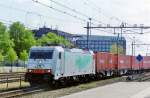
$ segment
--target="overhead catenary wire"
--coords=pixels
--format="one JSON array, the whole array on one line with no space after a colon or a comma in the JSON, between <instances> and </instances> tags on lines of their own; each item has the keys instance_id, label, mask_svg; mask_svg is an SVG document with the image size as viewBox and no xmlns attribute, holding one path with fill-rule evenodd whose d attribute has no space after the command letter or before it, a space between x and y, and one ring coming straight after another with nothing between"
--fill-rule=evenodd
<instances>
[{"instance_id":1,"label":"overhead catenary wire","mask_svg":"<svg viewBox=\"0 0 150 98\"><path fill-rule=\"evenodd\" d=\"M40 19L38 20L42 21L41 18L42 17L46 17L44 18L50 19L51 17L40 14L36 12L30 11L29 11L22 9L17 8L10 6L12 7L9 7L9 8L23 12L27 13L28 14L33 14L37 15ZM73 16L71 17L74 17L75 19L75 17L79 19L77 20L83 20L81 21L85 23L87 20L85 19L83 19L76 15L71 14L65 11L63 11L61 12L68 14ZM71 9L73 8L69 9L77 13L79 13L79 14L87 17L88 19L88 16L86 15L83 14L85 13L80 13L80 11L78 11L75 9ZM62 6L64 6L68 9L71 8L65 5ZM8 7L8 6L2 5L0 4L2 6ZM56 1L53 0L49 0L54 2ZM31 0L34 1L39 1L37 0ZM94 22L93 19L92 22ZM60 2L59 4L61 4ZM53 6L52 8L54 8ZM66 21L65 19L64 21ZM58 2L57 1L57 3L58 3ZM56 9L55 8L55 10L56 10ZM59 11L60 11L60 10L59 9Z\"/></svg>"},{"instance_id":2,"label":"overhead catenary wire","mask_svg":"<svg viewBox=\"0 0 150 98\"><path fill-rule=\"evenodd\" d=\"M107 17L109 16L104 15L101 10L101 8L96 5L96 4L91 1L87 0L82 0L84 5L91 8L92 10L93 11L94 11L101 15L106 16L104 17L109 19L111 19ZM103 23L101 24L107 25L107 23Z\"/></svg>"},{"instance_id":3,"label":"overhead catenary wire","mask_svg":"<svg viewBox=\"0 0 150 98\"><path fill-rule=\"evenodd\" d=\"M83 1L85 5L90 6L93 10L97 10L97 12L101 14L102 15L103 15L109 19L113 19L112 18L116 20L117 21L118 21L122 24L123 23L129 26L134 26L122 20L115 16L107 17L111 15L104 15L102 12L100 7L98 6L96 5L98 4L96 4L90 0L85 0ZM136 29L131 29L134 30L138 30ZM93 5L93 6L92 7L92 5Z\"/></svg>"},{"instance_id":4,"label":"overhead catenary wire","mask_svg":"<svg viewBox=\"0 0 150 98\"><path fill-rule=\"evenodd\" d=\"M57 22L62 21L69 22L78 23L83 24L84 23L85 25L85 22L81 21L80 22L73 20L75 21L71 20L68 20L66 21L66 19L63 19L50 16L45 15L34 11L31 11L20 8L15 7L11 6L8 6L0 3L0 7L1 7L13 10L23 13L25 13L25 22L27 26L25 27L32 28L30 27L37 28L39 27L31 26L32 25L28 26L27 21L27 17L29 14L33 15L37 15L39 17L39 21L42 22L43 20L41 19L46 18L47 20L54 21L59 21ZM40 26L41 23L36 24Z\"/></svg>"},{"instance_id":5,"label":"overhead catenary wire","mask_svg":"<svg viewBox=\"0 0 150 98\"><path fill-rule=\"evenodd\" d=\"M128 34L128 36L125 37L129 37L129 35L136 36L131 34L143 34L144 33L145 34L145 33L147 34L150 33L150 31L147 31L142 33L142 31L138 32L138 30L141 30L141 29L128 29L126 30L126 29L122 29L122 32L125 32L123 34ZM103 13L100 11L101 9L99 7L94 4L94 2L92 2L92 0L85 0L87 2L86 4L89 6L94 5L92 8L98 11L102 15ZM124 23L126 26L135 26L136 24L135 25L133 24L133 25L130 24L124 21L121 20L117 17L116 16L113 16L115 18L116 21L120 22L120 24ZM142 26L142 24L139 25ZM90 2L90 4L88 4ZM108 17L108 15L106 17ZM140 43L141 43L141 40ZM138 41L139 42L139 40ZM90 1L91 1L91 2ZM110 15L109 15L110 16ZM135 54L135 53L134 53Z\"/></svg>"},{"instance_id":6,"label":"overhead catenary wire","mask_svg":"<svg viewBox=\"0 0 150 98\"><path fill-rule=\"evenodd\" d=\"M87 20L79 17L76 15L71 14L67 12L56 8L49 5L43 4L45 3L40 2L37 0L32 0L32 1L41 5L47 7L56 11L62 13L66 15L68 15L76 19L86 22Z\"/></svg>"},{"instance_id":7,"label":"overhead catenary wire","mask_svg":"<svg viewBox=\"0 0 150 98\"><path fill-rule=\"evenodd\" d=\"M9 26L13 24L14 22L18 22L16 21L7 20L3 19L0 19L0 21L4 24L8 25ZM29 29L36 28L38 27L33 26L27 27L29 26L24 26Z\"/></svg>"},{"instance_id":8,"label":"overhead catenary wire","mask_svg":"<svg viewBox=\"0 0 150 98\"><path fill-rule=\"evenodd\" d=\"M65 19L57 18L56 17L48 16L47 15L43 15L44 14L38 13L38 12L34 12L34 11L28 11L28 10L25 10L20 8L16 8L16 7L10 7L11 6L3 5L3 4L0 4L0 7L5 7L5 8L8 8L16 11L22 12L28 14L36 15L40 17L43 17L46 18L50 20L50 19L54 19L58 21L66 21ZM75 22L75 21L72 21L72 22ZM68 20L67 20L68 21Z\"/></svg>"},{"instance_id":9,"label":"overhead catenary wire","mask_svg":"<svg viewBox=\"0 0 150 98\"><path fill-rule=\"evenodd\" d=\"M88 18L90 17L80 12L75 9L69 7L63 4L53 0L49 0L52 2L58 5L68 9L73 12L81 15Z\"/></svg>"},{"instance_id":10,"label":"overhead catenary wire","mask_svg":"<svg viewBox=\"0 0 150 98\"><path fill-rule=\"evenodd\" d=\"M65 8L79 15L80 15L87 18L88 19L91 18L92 19L92 21L98 22L97 23L105 24L100 21L92 17L89 16L75 9L71 8L59 2L53 0L50 0L52 2L60 6ZM35 0L34 0L35 1ZM37 0L36 1L37 1Z\"/></svg>"}]
</instances>

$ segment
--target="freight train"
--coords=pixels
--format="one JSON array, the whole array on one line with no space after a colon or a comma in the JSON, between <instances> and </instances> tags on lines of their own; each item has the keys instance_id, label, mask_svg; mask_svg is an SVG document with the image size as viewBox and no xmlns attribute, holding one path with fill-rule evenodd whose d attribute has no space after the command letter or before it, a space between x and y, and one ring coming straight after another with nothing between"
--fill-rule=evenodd
<instances>
[{"instance_id":1,"label":"freight train","mask_svg":"<svg viewBox=\"0 0 150 98\"><path fill-rule=\"evenodd\" d=\"M59 81L63 82L74 81L82 81L96 79L100 79L103 77L107 77L117 75L121 75L126 74L130 72L138 72L142 70L149 70L150 68L150 57L148 56L143 57L144 59L140 62L137 61L135 56L119 55L109 53L101 52L93 53L93 51L84 50L75 48L70 49L61 47L62 46L35 46L30 49L28 62L27 67L27 71L25 76L25 80L29 82L30 82L31 85L35 83L42 83L47 82L51 84L54 84Z\"/></svg>"}]
</instances>

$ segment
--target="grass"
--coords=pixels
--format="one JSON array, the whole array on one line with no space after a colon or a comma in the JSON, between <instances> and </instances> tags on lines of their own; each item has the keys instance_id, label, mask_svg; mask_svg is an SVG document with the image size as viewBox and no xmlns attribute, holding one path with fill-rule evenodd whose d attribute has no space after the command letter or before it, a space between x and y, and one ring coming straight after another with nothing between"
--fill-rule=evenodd
<instances>
[{"instance_id":1,"label":"grass","mask_svg":"<svg viewBox=\"0 0 150 98\"><path fill-rule=\"evenodd\" d=\"M83 89L87 90L85 89L95 88L96 86L96 84L94 83L89 83L87 84L83 84L79 85L79 88Z\"/></svg>"},{"instance_id":2,"label":"grass","mask_svg":"<svg viewBox=\"0 0 150 98\"><path fill-rule=\"evenodd\" d=\"M80 88L84 90L93 88L97 87L102 86L113 83L120 81L125 81L125 79L124 78L116 77L118 78L113 78L104 80L96 81L84 84L79 85L79 89Z\"/></svg>"}]
</instances>

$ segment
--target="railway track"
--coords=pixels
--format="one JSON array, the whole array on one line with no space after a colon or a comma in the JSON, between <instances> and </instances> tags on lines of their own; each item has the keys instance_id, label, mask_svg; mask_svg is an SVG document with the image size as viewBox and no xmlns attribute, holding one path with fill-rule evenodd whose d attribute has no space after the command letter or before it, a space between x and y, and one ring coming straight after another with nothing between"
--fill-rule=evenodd
<instances>
[{"instance_id":1,"label":"railway track","mask_svg":"<svg viewBox=\"0 0 150 98\"><path fill-rule=\"evenodd\" d=\"M36 86L38 87L30 87L22 89L14 90L2 92L0 94L0 98L14 98L19 97L25 95L31 94L44 91L46 90L45 87L41 86Z\"/></svg>"},{"instance_id":2,"label":"railway track","mask_svg":"<svg viewBox=\"0 0 150 98\"><path fill-rule=\"evenodd\" d=\"M55 91L57 95L58 92L62 93L64 90L70 89L71 93L73 91L83 90L88 89L90 87L90 88L94 88L96 86L100 85L104 85L112 83L119 81L124 81L124 78L122 77L121 77L117 79L116 77L115 81L113 78L103 80L99 80L99 82L102 82L100 83L99 84L97 80L94 80L93 83L95 83L95 85L93 85L93 87L89 86L89 87L84 86L86 87L82 86L84 87L79 87L81 86L79 82L79 84L72 84L70 87L69 85L56 87L52 87L45 85L37 87L31 87L23 89L14 90L1 92L0 94L0 98L16 98L25 97L27 94L27 96L33 94L42 93L40 92L49 91L47 92L52 93L52 96L55 96ZM87 86L92 83L92 82L88 82L90 83L80 83L86 85L87 85Z\"/></svg>"},{"instance_id":3,"label":"railway track","mask_svg":"<svg viewBox=\"0 0 150 98\"><path fill-rule=\"evenodd\" d=\"M133 82L131 81L138 82L142 82L150 80L150 72L146 73L143 73L139 74L131 75L127 77L127 80Z\"/></svg>"},{"instance_id":4,"label":"railway track","mask_svg":"<svg viewBox=\"0 0 150 98\"><path fill-rule=\"evenodd\" d=\"M26 73L24 72L11 72L9 73L0 73L0 77L5 76L13 76L20 75L24 75Z\"/></svg>"},{"instance_id":5,"label":"railway track","mask_svg":"<svg viewBox=\"0 0 150 98\"><path fill-rule=\"evenodd\" d=\"M46 87L47 88L46 86L38 86L36 87L30 87L22 89L8 91L2 92L0 94L0 98L13 98L20 97L26 95L32 94L45 91L46 89L47 91ZM141 81L139 82L150 80L150 73L144 73L140 74L132 75L133 76L133 80L130 81ZM51 90L53 90L52 88Z\"/></svg>"},{"instance_id":6,"label":"railway track","mask_svg":"<svg viewBox=\"0 0 150 98\"><path fill-rule=\"evenodd\" d=\"M139 79L140 82L147 81L149 81L150 79L150 73L145 74L144 76Z\"/></svg>"},{"instance_id":7,"label":"railway track","mask_svg":"<svg viewBox=\"0 0 150 98\"><path fill-rule=\"evenodd\" d=\"M6 83L15 82L21 80L19 81L24 80L24 77L25 73L21 72L22 73L0 73L0 83Z\"/></svg>"}]
</instances>

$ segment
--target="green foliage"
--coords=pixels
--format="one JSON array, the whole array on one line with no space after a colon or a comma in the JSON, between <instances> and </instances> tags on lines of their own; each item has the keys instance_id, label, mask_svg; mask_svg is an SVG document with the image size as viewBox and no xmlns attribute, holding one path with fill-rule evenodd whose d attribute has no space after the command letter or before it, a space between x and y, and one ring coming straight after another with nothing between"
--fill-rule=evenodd
<instances>
[{"instance_id":1,"label":"green foliage","mask_svg":"<svg viewBox=\"0 0 150 98\"><path fill-rule=\"evenodd\" d=\"M28 58L28 54L26 50L23 50L20 54L20 58L22 61L26 61Z\"/></svg>"},{"instance_id":2,"label":"green foliage","mask_svg":"<svg viewBox=\"0 0 150 98\"><path fill-rule=\"evenodd\" d=\"M0 62L4 61L4 58L1 52L0 53Z\"/></svg>"},{"instance_id":3,"label":"green foliage","mask_svg":"<svg viewBox=\"0 0 150 98\"><path fill-rule=\"evenodd\" d=\"M6 53L7 52L9 48L14 47L13 39L12 41L10 38L10 36L8 32L5 32L3 35L3 37L0 41L1 41L0 45L2 46L1 48L3 51L5 55Z\"/></svg>"},{"instance_id":4,"label":"green foliage","mask_svg":"<svg viewBox=\"0 0 150 98\"><path fill-rule=\"evenodd\" d=\"M23 42L22 45L23 45L22 50L22 51L26 49L27 51L31 48L29 47L36 45L36 41L33 34L30 30L26 30L25 33L25 34L24 38L22 42Z\"/></svg>"},{"instance_id":5,"label":"green foliage","mask_svg":"<svg viewBox=\"0 0 150 98\"><path fill-rule=\"evenodd\" d=\"M110 51L111 53L115 54L124 54L123 47L119 45L118 46L117 48L117 44L116 43L112 45ZM118 52L119 53L117 53L117 52Z\"/></svg>"},{"instance_id":6,"label":"green foliage","mask_svg":"<svg viewBox=\"0 0 150 98\"><path fill-rule=\"evenodd\" d=\"M7 33L6 28L1 22L0 25L0 48L1 52L5 55L8 50L8 48L15 46L14 45L13 40L10 39L10 36L8 32Z\"/></svg>"},{"instance_id":7,"label":"green foliage","mask_svg":"<svg viewBox=\"0 0 150 98\"><path fill-rule=\"evenodd\" d=\"M28 51L30 47L36 44L36 41L33 34L30 30L25 29L25 26L19 22L14 22L10 27L10 31L9 29L11 39L14 39L15 47L14 48L18 56L20 52L26 49L28 50L26 51Z\"/></svg>"},{"instance_id":8,"label":"green foliage","mask_svg":"<svg viewBox=\"0 0 150 98\"><path fill-rule=\"evenodd\" d=\"M17 59L17 57L16 53L13 48L9 48L7 53L7 57L6 55L8 61L12 63L13 62Z\"/></svg>"},{"instance_id":9,"label":"green foliage","mask_svg":"<svg viewBox=\"0 0 150 98\"><path fill-rule=\"evenodd\" d=\"M50 31L47 35L43 35L39 40L38 38L37 44L43 46L47 44L47 43L58 44L62 44L69 47L73 46L71 43L62 37L61 36L57 36L57 35L51 32Z\"/></svg>"},{"instance_id":10,"label":"green foliage","mask_svg":"<svg viewBox=\"0 0 150 98\"><path fill-rule=\"evenodd\" d=\"M50 31L47 35L43 35L40 39L36 40L34 37L34 35L31 30L26 29L24 25L19 22L14 22L7 30L7 28L4 24L0 22L0 61L7 60L12 63L17 59L17 55L21 60L26 61L28 57L28 52L31 46L38 45L44 46L45 45L51 43L56 45L61 44L62 44L68 47L72 47L74 45L67 40L66 39L51 32Z\"/></svg>"},{"instance_id":11,"label":"green foliage","mask_svg":"<svg viewBox=\"0 0 150 98\"><path fill-rule=\"evenodd\" d=\"M6 27L1 21L0 24L0 34L4 34L2 33L6 32Z\"/></svg>"}]
</instances>

